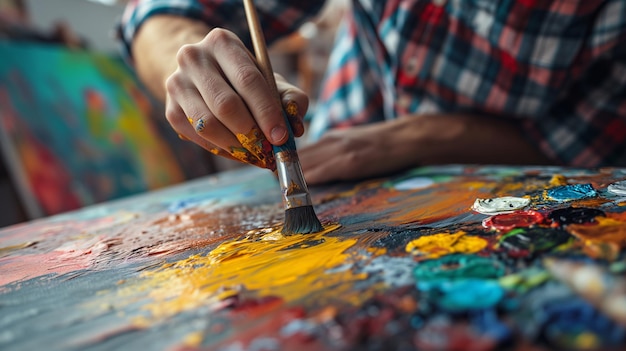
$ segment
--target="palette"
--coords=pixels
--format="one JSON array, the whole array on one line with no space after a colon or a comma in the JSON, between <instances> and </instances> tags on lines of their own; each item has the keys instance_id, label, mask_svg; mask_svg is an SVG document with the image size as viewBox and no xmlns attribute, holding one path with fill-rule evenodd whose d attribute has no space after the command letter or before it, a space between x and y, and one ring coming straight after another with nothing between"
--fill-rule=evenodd
<instances>
[{"instance_id":1,"label":"palette","mask_svg":"<svg viewBox=\"0 0 626 351\"><path fill-rule=\"evenodd\" d=\"M581 170L552 167L486 167L449 165L414 169L391 177L310 189L325 231L316 234L281 236L280 228L284 213L277 181L267 170L246 168L0 230L0 350L48 349L78 349L261 350L465 350L470 344L472 350L622 349L626 343L626 258L626 196L613 190L626 178L624 169ZM479 198L486 204L503 203L503 208L485 205L487 215L471 209Z\"/></svg>"}]
</instances>

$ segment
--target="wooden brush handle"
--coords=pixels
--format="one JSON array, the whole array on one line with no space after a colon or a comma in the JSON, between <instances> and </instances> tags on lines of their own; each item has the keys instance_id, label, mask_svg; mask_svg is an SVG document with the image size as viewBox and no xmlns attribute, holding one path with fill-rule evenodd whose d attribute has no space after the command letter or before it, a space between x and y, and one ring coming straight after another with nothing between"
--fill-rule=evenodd
<instances>
[{"instance_id":1,"label":"wooden brush handle","mask_svg":"<svg viewBox=\"0 0 626 351\"><path fill-rule=\"evenodd\" d=\"M246 16L250 32L252 42L258 66L277 99L280 103L280 96L277 87L266 44L257 13L252 0L244 0L244 4Z\"/></svg>"},{"instance_id":2,"label":"wooden brush handle","mask_svg":"<svg viewBox=\"0 0 626 351\"><path fill-rule=\"evenodd\" d=\"M258 67L261 71L265 79L272 90L278 103L282 106L281 99L277 87L266 44L257 13L252 0L244 0L244 4L247 21ZM289 121L283 109L283 114L288 130L289 139L286 143L280 146L273 145L274 154L284 151L296 151L295 141ZM300 162L296 160L295 162Z\"/></svg>"}]
</instances>

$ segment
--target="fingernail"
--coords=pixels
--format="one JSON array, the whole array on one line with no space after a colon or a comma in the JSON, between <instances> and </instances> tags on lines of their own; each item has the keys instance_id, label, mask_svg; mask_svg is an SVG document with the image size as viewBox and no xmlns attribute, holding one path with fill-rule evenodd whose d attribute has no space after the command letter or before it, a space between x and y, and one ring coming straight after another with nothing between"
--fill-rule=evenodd
<instances>
[{"instance_id":1,"label":"fingernail","mask_svg":"<svg viewBox=\"0 0 626 351\"><path fill-rule=\"evenodd\" d=\"M287 133L287 131L285 127L281 126L278 126L273 128L270 134L271 138L274 143L277 143L281 141L286 137Z\"/></svg>"}]
</instances>

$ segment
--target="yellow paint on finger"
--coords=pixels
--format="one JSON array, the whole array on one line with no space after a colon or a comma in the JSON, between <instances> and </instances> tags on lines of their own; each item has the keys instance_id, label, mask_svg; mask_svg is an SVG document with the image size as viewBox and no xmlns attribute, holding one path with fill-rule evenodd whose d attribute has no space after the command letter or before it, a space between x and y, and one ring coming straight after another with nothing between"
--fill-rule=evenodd
<instances>
[{"instance_id":1,"label":"yellow paint on finger","mask_svg":"<svg viewBox=\"0 0 626 351\"><path fill-rule=\"evenodd\" d=\"M467 236L465 231L461 231L451 234L447 233L443 233L425 236L419 238L412 241L407 244L405 250L414 255L423 256L426 258L432 259L451 254L458 253L465 253L469 254L478 252L485 248L488 244L486 240L482 238L474 236Z\"/></svg>"},{"instance_id":2,"label":"yellow paint on finger","mask_svg":"<svg viewBox=\"0 0 626 351\"><path fill-rule=\"evenodd\" d=\"M271 145L267 140L262 132L257 128L253 128L246 134L236 134L236 137L243 147L247 151L258 160L256 165L263 168L273 169L276 167Z\"/></svg>"}]
</instances>

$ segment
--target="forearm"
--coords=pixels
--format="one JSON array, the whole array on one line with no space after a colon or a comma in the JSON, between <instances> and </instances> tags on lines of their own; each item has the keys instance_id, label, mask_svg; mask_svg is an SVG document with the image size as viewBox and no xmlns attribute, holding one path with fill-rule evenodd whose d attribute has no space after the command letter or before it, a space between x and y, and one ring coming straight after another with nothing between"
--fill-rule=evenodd
<instances>
[{"instance_id":1,"label":"forearm","mask_svg":"<svg viewBox=\"0 0 626 351\"><path fill-rule=\"evenodd\" d=\"M132 48L135 70L142 81L155 96L163 101L165 100L165 81L176 69L177 65L176 58L179 49L184 45L201 41L211 29L207 25L199 21L183 17L167 15L158 15L148 19L141 27L135 37Z\"/></svg>"},{"instance_id":2,"label":"forearm","mask_svg":"<svg viewBox=\"0 0 626 351\"><path fill-rule=\"evenodd\" d=\"M550 164L550 160L524 137L523 130L518 121L501 118L466 115L447 115L408 116L401 119L403 123L407 124L407 128L400 128L405 132L404 140L414 140L414 151L419 155L419 164L461 163L494 164Z\"/></svg>"}]
</instances>

